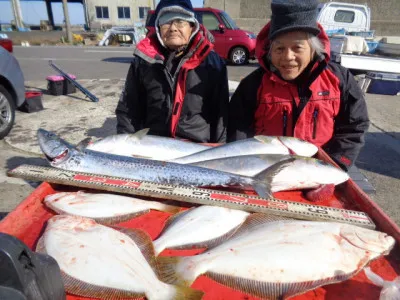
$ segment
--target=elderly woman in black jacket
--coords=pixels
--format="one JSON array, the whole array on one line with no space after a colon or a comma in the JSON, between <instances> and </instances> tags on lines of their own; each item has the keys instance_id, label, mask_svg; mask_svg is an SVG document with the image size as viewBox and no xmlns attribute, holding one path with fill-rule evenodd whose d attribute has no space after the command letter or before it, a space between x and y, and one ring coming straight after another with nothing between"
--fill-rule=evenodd
<instances>
[{"instance_id":1,"label":"elderly woman in black jacket","mask_svg":"<svg viewBox=\"0 0 400 300\"><path fill-rule=\"evenodd\" d=\"M229 95L227 73L225 63L213 50L212 36L195 18L191 2L187 0L161 0L156 9L156 34L148 37L141 41L137 46L134 53L134 58L128 73L125 87L116 110L118 133L133 133L144 128L150 128L149 134L188 139L195 142L202 142L221 143L226 141L226 129Z\"/></svg>"}]
</instances>

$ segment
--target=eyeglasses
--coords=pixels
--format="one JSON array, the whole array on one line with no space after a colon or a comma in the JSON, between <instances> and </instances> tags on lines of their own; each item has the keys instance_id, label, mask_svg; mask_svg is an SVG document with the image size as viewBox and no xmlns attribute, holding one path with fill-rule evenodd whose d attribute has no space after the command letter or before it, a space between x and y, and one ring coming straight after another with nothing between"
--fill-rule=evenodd
<instances>
[{"instance_id":1,"label":"eyeglasses","mask_svg":"<svg viewBox=\"0 0 400 300\"><path fill-rule=\"evenodd\" d=\"M174 19L176 20L172 20L160 26L162 29L166 29L171 27L173 23L178 28L183 28L190 24L189 23L189 22L184 20L178 19Z\"/></svg>"}]
</instances>

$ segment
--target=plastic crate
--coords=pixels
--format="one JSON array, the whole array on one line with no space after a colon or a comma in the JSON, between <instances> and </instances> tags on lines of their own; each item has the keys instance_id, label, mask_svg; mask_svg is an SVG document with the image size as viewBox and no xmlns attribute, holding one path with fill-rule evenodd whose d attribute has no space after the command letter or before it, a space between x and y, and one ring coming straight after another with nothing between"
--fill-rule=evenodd
<instances>
[{"instance_id":1,"label":"plastic crate","mask_svg":"<svg viewBox=\"0 0 400 300\"><path fill-rule=\"evenodd\" d=\"M390 73L369 72L365 77L371 79L367 92L374 94L393 95L397 95L400 91L400 74Z\"/></svg>"},{"instance_id":2,"label":"plastic crate","mask_svg":"<svg viewBox=\"0 0 400 300\"><path fill-rule=\"evenodd\" d=\"M61 95L66 95L77 92L76 91L76 89L74 85L68 80L66 80L63 76L55 75L51 75L53 76L49 76L45 79L48 81L48 92L52 95L58 96ZM68 74L71 78L75 80L76 76L72 74Z\"/></svg>"},{"instance_id":3,"label":"plastic crate","mask_svg":"<svg viewBox=\"0 0 400 300\"><path fill-rule=\"evenodd\" d=\"M19 108L19 110L28 113L36 112L40 111L44 109L42 102L42 94L41 92L33 91L28 91L26 92L25 93L25 101Z\"/></svg>"}]
</instances>

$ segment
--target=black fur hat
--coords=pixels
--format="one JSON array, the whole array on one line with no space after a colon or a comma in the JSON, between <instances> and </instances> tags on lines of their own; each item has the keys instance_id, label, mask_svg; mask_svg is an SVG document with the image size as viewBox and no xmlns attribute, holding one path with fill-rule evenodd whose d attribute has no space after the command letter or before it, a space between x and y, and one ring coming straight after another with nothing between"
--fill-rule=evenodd
<instances>
[{"instance_id":1,"label":"black fur hat","mask_svg":"<svg viewBox=\"0 0 400 300\"><path fill-rule=\"evenodd\" d=\"M272 14L271 19L270 35L268 39L273 40L277 35L288 32L300 30L301 31L305 31L315 35L319 35L320 31L317 24L317 17L319 0L272 0L271 5Z\"/></svg>"}]
</instances>

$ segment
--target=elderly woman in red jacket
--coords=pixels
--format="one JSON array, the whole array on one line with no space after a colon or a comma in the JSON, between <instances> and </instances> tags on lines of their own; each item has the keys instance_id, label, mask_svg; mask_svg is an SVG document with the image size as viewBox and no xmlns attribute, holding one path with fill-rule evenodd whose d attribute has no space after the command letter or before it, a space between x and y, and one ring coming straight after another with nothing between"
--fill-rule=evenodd
<instances>
[{"instance_id":1,"label":"elderly woman in red jacket","mask_svg":"<svg viewBox=\"0 0 400 300\"><path fill-rule=\"evenodd\" d=\"M330 61L330 45L329 40L323 29L317 22L318 0L297 1L293 0L273 0L271 4L272 12L271 21L262 29L257 38L256 54L261 66L243 80L230 101L228 128L228 142L258 135L291 136L303 139L323 148L343 169L347 170L354 163L364 142L364 135L369 125L366 103L361 90L350 72L336 63Z\"/></svg>"}]
</instances>

